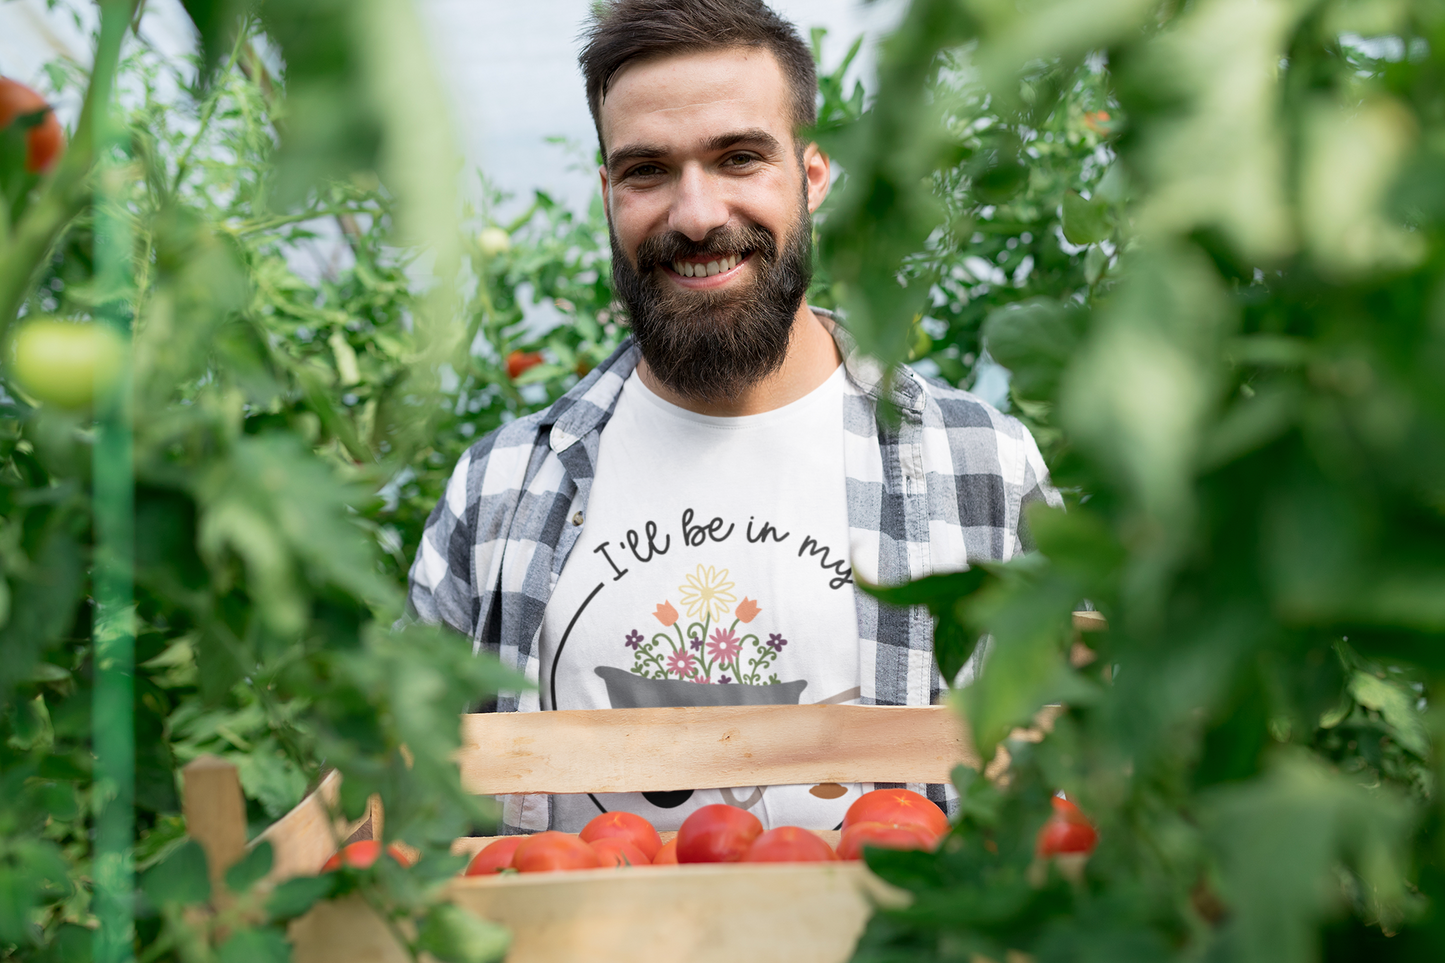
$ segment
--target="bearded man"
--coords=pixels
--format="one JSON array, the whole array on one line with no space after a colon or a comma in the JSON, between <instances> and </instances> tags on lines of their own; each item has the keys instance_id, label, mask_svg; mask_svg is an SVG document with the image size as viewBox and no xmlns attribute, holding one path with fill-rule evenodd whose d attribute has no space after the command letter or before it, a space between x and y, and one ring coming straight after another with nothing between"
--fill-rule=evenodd
<instances>
[{"instance_id":1,"label":"bearded man","mask_svg":"<svg viewBox=\"0 0 1445 963\"><path fill-rule=\"evenodd\" d=\"M428 523L411 575L410 604L419 618L448 625L537 683L537 691L499 697L496 711L793 703L931 705L944 688L933 658L929 612L884 606L855 588L855 579L893 585L981 560L1004 560L1024 549L1023 508L1031 501L1059 502L1035 443L1024 427L966 392L903 370L885 385L881 368L858 355L839 320L809 306L811 218L829 191L829 159L802 135L815 122L816 80L812 58L793 27L758 0L614 0L597 8L580 61L604 161L599 176L612 240L614 284L631 324L631 337L551 408L501 427L466 452ZM506 831L577 830L600 812L624 808L672 830L701 805L721 802L750 809L769 827L835 828L864 787L827 784L671 792L510 797L503 806ZM947 786L918 787L941 805L950 802ZM886 392L898 417L878 415Z\"/></svg>"}]
</instances>

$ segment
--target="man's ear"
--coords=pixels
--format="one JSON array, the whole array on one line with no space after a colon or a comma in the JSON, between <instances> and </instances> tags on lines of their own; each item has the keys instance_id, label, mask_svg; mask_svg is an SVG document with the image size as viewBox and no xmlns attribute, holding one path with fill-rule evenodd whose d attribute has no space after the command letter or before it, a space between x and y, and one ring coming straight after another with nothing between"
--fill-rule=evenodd
<instances>
[{"instance_id":1,"label":"man's ear","mask_svg":"<svg viewBox=\"0 0 1445 963\"><path fill-rule=\"evenodd\" d=\"M828 157L815 142L806 146L803 158L803 172L807 187L808 211L815 214L830 190L830 163Z\"/></svg>"},{"instance_id":2,"label":"man's ear","mask_svg":"<svg viewBox=\"0 0 1445 963\"><path fill-rule=\"evenodd\" d=\"M610 185L608 173L605 165L600 165L598 169L600 180L601 197L603 202L604 212L609 226L611 226L610 193Z\"/></svg>"}]
</instances>

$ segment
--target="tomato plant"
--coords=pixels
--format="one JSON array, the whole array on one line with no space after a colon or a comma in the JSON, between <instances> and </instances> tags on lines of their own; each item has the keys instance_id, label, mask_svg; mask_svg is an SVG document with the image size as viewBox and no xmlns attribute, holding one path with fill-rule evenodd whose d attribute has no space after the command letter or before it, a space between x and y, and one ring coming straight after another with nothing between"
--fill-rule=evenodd
<instances>
[{"instance_id":1,"label":"tomato plant","mask_svg":"<svg viewBox=\"0 0 1445 963\"><path fill-rule=\"evenodd\" d=\"M758 818L745 810L722 804L712 804L700 808L688 816L681 825L676 838L676 853L678 863L720 862L735 862L741 860L754 840L764 831Z\"/></svg>"},{"instance_id":2,"label":"tomato plant","mask_svg":"<svg viewBox=\"0 0 1445 963\"><path fill-rule=\"evenodd\" d=\"M1097 842L1098 834L1094 827L1073 803L1056 795L1052 800L1053 812L1046 823L1040 829L1036 839L1035 850L1040 857L1049 857L1061 854L1087 854L1092 852Z\"/></svg>"},{"instance_id":3,"label":"tomato plant","mask_svg":"<svg viewBox=\"0 0 1445 963\"><path fill-rule=\"evenodd\" d=\"M358 869L365 869L371 867L383 852L383 845L377 840L360 840L348 844L330 857L322 866L320 872L325 873L339 869L343 866ZM403 867L412 865L412 861L405 852L394 844L390 844L385 847L385 853Z\"/></svg>"},{"instance_id":4,"label":"tomato plant","mask_svg":"<svg viewBox=\"0 0 1445 963\"><path fill-rule=\"evenodd\" d=\"M0 133L19 119L41 114L25 132L26 151L23 168L30 173L46 173L54 166L64 148L64 134L59 121L43 97L31 88L4 77L0 77Z\"/></svg>"}]
</instances>

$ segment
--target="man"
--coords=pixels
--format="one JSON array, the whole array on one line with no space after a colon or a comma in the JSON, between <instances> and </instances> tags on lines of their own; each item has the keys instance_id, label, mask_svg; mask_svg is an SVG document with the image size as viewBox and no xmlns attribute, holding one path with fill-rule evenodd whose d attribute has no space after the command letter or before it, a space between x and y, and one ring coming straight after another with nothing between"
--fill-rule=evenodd
<instances>
[{"instance_id":1,"label":"man","mask_svg":"<svg viewBox=\"0 0 1445 963\"><path fill-rule=\"evenodd\" d=\"M612 240L614 284L630 318L632 337L549 410L502 427L467 451L430 520L411 573L410 602L421 619L448 624L537 683L539 691L500 697L499 711L761 703L931 704L943 689L932 656L932 624L927 611L886 608L855 588L855 579L894 584L1022 551L1022 509L1032 499L1059 504L1036 446L1024 427L961 390L926 381L907 369L886 388L880 368L857 354L836 319L808 307L811 218L829 191L829 162L817 145L798 138L815 120L816 80L812 60L794 28L757 0L614 0L597 11L580 60L602 151L601 186ZM601 811L627 808L670 830L701 805L722 802L751 809L766 824L835 828L863 787L832 784L635 794L512 797L503 809L508 831L576 830ZM880 419L878 405L887 391L901 419ZM943 805L945 786L927 791Z\"/></svg>"}]
</instances>

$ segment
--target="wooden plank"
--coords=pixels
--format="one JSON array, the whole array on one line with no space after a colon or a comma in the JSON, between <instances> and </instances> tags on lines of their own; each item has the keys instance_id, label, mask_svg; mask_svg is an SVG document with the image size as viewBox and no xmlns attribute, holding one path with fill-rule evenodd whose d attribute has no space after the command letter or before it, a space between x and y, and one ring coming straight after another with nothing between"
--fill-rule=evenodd
<instances>
[{"instance_id":1,"label":"wooden plank","mask_svg":"<svg viewBox=\"0 0 1445 963\"><path fill-rule=\"evenodd\" d=\"M339 817L339 800L340 774L334 770L326 775L318 787L289 812L258 835L251 845L258 845L263 839L271 843L273 850L273 867L267 878L273 884L296 876L315 874L323 864L353 832L372 817L370 811L353 825Z\"/></svg>"},{"instance_id":2,"label":"wooden plank","mask_svg":"<svg viewBox=\"0 0 1445 963\"><path fill-rule=\"evenodd\" d=\"M679 960L700 963L842 963L849 958L875 902L904 905L907 897L870 874L860 862L817 864L724 864L629 868L454 880L448 893L457 905L509 927L515 936L507 963L674 963ZM298 956L297 963L323 963Z\"/></svg>"},{"instance_id":3,"label":"wooden plank","mask_svg":"<svg viewBox=\"0 0 1445 963\"><path fill-rule=\"evenodd\" d=\"M957 714L948 707L876 707L833 705L771 705L761 706L625 709L473 714L463 716L460 762L463 788L475 794L626 792L837 782L947 782L952 768L960 763L980 769L981 764Z\"/></svg>"},{"instance_id":4,"label":"wooden plank","mask_svg":"<svg viewBox=\"0 0 1445 963\"><path fill-rule=\"evenodd\" d=\"M204 755L183 766L183 809L188 835L199 843L206 854L209 874L213 886L219 886L225 871L243 855L246 849L247 825L244 800L235 765L212 755Z\"/></svg>"},{"instance_id":5,"label":"wooden plank","mask_svg":"<svg viewBox=\"0 0 1445 963\"><path fill-rule=\"evenodd\" d=\"M291 944L291 957L294 963L415 963L415 959L399 942L383 921L358 895L353 894L333 901L321 902L288 926L287 936ZM431 961L432 957L424 955L423 960Z\"/></svg>"}]
</instances>

